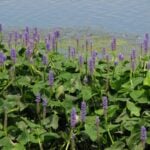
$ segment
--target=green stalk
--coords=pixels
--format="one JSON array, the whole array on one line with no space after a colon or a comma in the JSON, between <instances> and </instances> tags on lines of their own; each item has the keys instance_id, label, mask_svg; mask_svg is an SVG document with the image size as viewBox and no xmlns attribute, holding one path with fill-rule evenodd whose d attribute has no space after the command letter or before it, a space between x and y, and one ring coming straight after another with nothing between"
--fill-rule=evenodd
<instances>
[{"instance_id":1,"label":"green stalk","mask_svg":"<svg viewBox=\"0 0 150 150\"><path fill-rule=\"evenodd\" d=\"M38 135L38 142L40 150L44 150L42 144L40 140L39 134ZM39 133L38 131L38 128L37 131Z\"/></svg>"},{"instance_id":2,"label":"green stalk","mask_svg":"<svg viewBox=\"0 0 150 150\"><path fill-rule=\"evenodd\" d=\"M75 150L75 144L74 140L72 136L73 136L73 127L70 132L70 135L66 146L65 150L68 150L71 143L71 150Z\"/></svg>"},{"instance_id":3,"label":"green stalk","mask_svg":"<svg viewBox=\"0 0 150 150\"><path fill-rule=\"evenodd\" d=\"M107 120L107 114L105 114L105 121L107 132L112 144L114 144L114 142L109 129L108 126L108 120L107 122L108 118Z\"/></svg>"},{"instance_id":4,"label":"green stalk","mask_svg":"<svg viewBox=\"0 0 150 150\"><path fill-rule=\"evenodd\" d=\"M7 136L7 127L8 117L7 110L8 109L4 108L4 131Z\"/></svg>"},{"instance_id":5,"label":"green stalk","mask_svg":"<svg viewBox=\"0 0 150 150\"><path fill-rule=\"evenodd\" d=\"M36 104L36 107L37 115L39 115L40 109L40 105L38 101Z\"/></svg>"},{"instance_id":6,"label":"green stalk","mask_svg":"<svg viewBox=\"0 0 150 150\"><path fill-rule=\"evenodd\" d=\"M46 107L43 107L43 119L45 119L46 115Z\"/></svg>"}]
</instances>

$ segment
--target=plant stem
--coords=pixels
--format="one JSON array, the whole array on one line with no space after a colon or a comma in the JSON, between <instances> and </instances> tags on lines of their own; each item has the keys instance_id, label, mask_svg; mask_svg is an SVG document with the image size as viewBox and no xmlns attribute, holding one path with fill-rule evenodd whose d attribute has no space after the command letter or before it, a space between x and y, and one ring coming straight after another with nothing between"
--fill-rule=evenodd
<instances>
[{"instance_id":1,"label":"plant stem","mask_svg":"<svg viewBox=\"0 0 150 150\"><path fill-rule=\"evenodd\" d=\"M109 129L108 126L108 120L107 122L108 118L107 120L107 114L105 114L105 122L106 124L107 132L112 144L114 144L114 142Z\"/></svg>"},{"instance_id":2,"label":"plant stem","mask_svg":"<svg viewBox=\"0 0 150 150\"><path fill-rule=\"evenodd\" d=\"M39 134L38 135L38 141L40 150L43 150L43 148L42 144L40 140ZM39 132L37 128L37 133L40 133Z\"/></svg>"},{"instance_id":3,"label":"plant stem","mask_svg":"<svg viewBox=\"0 0 150 150\"><path fill-rule=\"evenodd\" d=\"M7 112L6 108L4 108L4 131L7 136L7 123L8 119Z\"/></svg>"}]
</instances>

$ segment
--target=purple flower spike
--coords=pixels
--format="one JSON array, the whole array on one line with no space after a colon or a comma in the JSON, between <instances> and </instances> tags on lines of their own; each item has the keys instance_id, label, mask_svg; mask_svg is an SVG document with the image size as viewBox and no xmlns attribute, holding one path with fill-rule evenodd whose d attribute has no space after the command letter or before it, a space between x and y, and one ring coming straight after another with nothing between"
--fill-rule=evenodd
<instances>
[{"instance_id":1,"label":"purple flower spike","mask_svg":"<svg viewBox=\"0 0 150 150\"><path fill-rule=\"evenodd\" d=\"M114 64L116 67L118 65L118 61L115 61Z\"/></svg>"},{"instance_id":2,"label":"purple flower spike","mask_svg":"<svg viewBox=\"0 0 150 150\"><path fill-rule=\"evenodd\" d=\"M108 98L105 96L102 97L102 103L105 116L106 115L108 107Z\"/></svg>"},{"instance_id":3,"label":"purple flower spike","mask_svg":"<svg viewBox=\"0 0 150 150\"><path fill-rule=\"evenodd\" d=\"M119 60L122 61L124 60L124 56L121 52L118 56Z\"/></svg>"},{"instance_id":4,"label":"purple flower spike","mask_svg":"<svg viewBox=\"0 0 150 150\"><path fill-rule=\"evenodd\" d=\"M53 86L54 82L54 76L53 71L50 71L49 74L48 78L49 82L49 85L52 86Z\"/></svg>"},{"instance_id":5,"label":"purple flower spike","mask_svg":"<svg viewBox=\"0 0 150 150\"><path fill-rule=\"evenodd\" d=\"M145 143L145 142L147 138L147 132L145 127L143 125L141 128L141 137L140 138L143 143Z\"/></svg>"},{"instance_id":6,"label":"purple flower spike","mask_svg":"<svg viewBox=\"0 0 150 150\"><path fill-rule=\"evenodd\" d=\"M96 67L94 65L93 58L90 58L88 61L88 66L90 74L91 75L92 75L94 71L94 67Z\"/></svg>"},{"instance_id":7,"label":"purple flower spike","mask_svg":"<svg viewBox=\"0 0 150 150\"><path fill-rule=\"evenodd\" d=\"M108 63L110 58L109 54L106 54L106 60Z\"/></svg>"},{"instance_id":8,"label":"purple flower spike","mask_svg":"<svg viewBox=\"0 0 150 150\"><path fill-rule=\"evenodd\" d=\"M4 52L0 52L0 65L3 65L5 60L6 60L6 56L2 53Z\"/></svg>"},{"instance_id":9,"label":"purple flower spike","mask_svg":"<svg viewBox=\"0 0 150 150\"><path fill-rule=\"evenodd\" d=\"M28 48L26 51L26 57L29 58L32 56L33 50L32 50Z\"/></svg>"},{"instance_id":10,"label":"purple flower spike","mask_svg":"<svg viewBox=\"0 0 150 150\"><path fill-rule=\"evenodd\" d=\"M73 59L75 56L76 52L75 48L71 47L70 50L70 55Z\"/></svg>"},{"instance_id":11,"label":"purple flower spike","mask_svg":"<svg viewBox=\"0 0 150 150\"><path fill-rule=\"evenodd\" d=\"M56 47L56 40L55 35L53 35L51 41L52 39L52 47L54 51Z\"/></svg>"},{"instance_id":12,"label":"purple flower spike","mask_svg":"<svg viewBox=\"0 0 150 150\"><path fill-rule=\"evenodd\" d=\"M28 33L29 33L29 27L26 27L25 31Z\"/></svg>"},{"instance_id":13,"label":"purple flower spike","mask_svg":"<svg viewBox=\"0 0 150 150\"><path fill-rule=\"evenodd\" d=\"M54 34L55 38L57 38L57 40L60 36L60 32L61 31L57 30L53 32L55 33Z\"/></svg>"},{"instance_id":14,"label":"purple flower spike","mask_svg":"<svg viewBox=\"0 0 150 150\"><path fill-rule=\"evenodd\" d=\"M19 36L17 32L14 33L14 39L16 43L17 41Z\"/></svg>"},{"instance_id":15,"label":"purple flower spike","mask_svg":"<svg viewBox=\"0 0 150 150\"><path fill-rule=\"evenodd\" d=\"M81 104L81 121L84 122L85 122L86 112L86 104L84 100Z\"/></svg>"},{"instance_id":16,"label":"purple flower spike","mask_svg":"<svg viewBox=\"0 0 150 150\"><path fill-rule=\"evenodd\" d=\"M10 56L11 54L11 58L15 63L16 61L16 50L15 49L11 49L11 53Z\"/></svg>"},{"instance_id":17,"label":"purple flower spike","mask_svg":"<svg viewBox=\"0 0 150 150\"><path fill-rule=\"evenodd\" d=\"M79 57L79 62L80 68L82 66L84 62L83 57L81 54Z\"/></svg>"},{"instance_id":18,"label":"purple flower spike","mask_svg":"<svg viewBox=\"0 0 150 150\"><path fill-rule=\"evenodd\" d=\"M46 42L46 47L47 51L50 51L51 47L50 49L50 43L48 42Z\"/></svg>"},{"instance_id":19,"label":"purple flower spike","mask_svg":"<svg viewBox=\"0 0 150 150\"><path fill-rule=\"evenodd\" d=\"M96 51L92 51L91 56L93 60L94 65L95 65L95 61L97 56L97 52Z\"/></svg>"},{"instance_id":20,"label":"purple flower spike","mask_svg":"<svg viewBox=\"0 0 150 150\"><path fill-rule=\"evenodd\" d=\"M2 31L2 24L0 24L0 34Z\"/></svg>"},{"instance_id":21,"label":"purple flower spike","mask_svg":"<svg viewBox=\"0 0 150 150\"><path fill-rule=\"evenodd\" d=\"M42 101L43 107L46 107L48 102L47 101L46 99L43 99L43 103Z\"/></svg>"},{"instance_id":22,"label":"purple flower spike","mask_svg":"<svg viewBox=\"0 0 150 150\"><path fill-rule=\"evenodd\" d=\"M149 34L147 32L145 35L145 38L148 42L149 40Z\"/></svg>"},{"instance_id":23,"label":"purple flower spike","mask_svg":"<svg viewBox=\"0 0 150 150\"><path fill-rule=\"evenodd\" d=\"M150 70L150 60L147 64L147 69Z\"/></svg>"},{"instance_id":24,"label":"purple flower spike","mask_svg":"<svg viewBox=\"0 0 150 150\"><path fill-rule=\"evenodd\" d=\"M76 117L76 109L74 108L72 108L71 115L71 120L70 124L71 122L71 127L74 128L77 122Z\"/></svg>"},{"instance_id":25,"label":"purple flower spike","mask_svg":"<svg viewBox=\"0 0 150 150\"><path fill-rule=\"evenodd\" d=\"M102 48L102 54L103 56L106 55L106 48Z\"/></svg>"},{"instance_id":26,"label":"purple flower spike","mask_svg":"<svg viewBox=\"0 0 150 150\"><path fill-rule=\"evenodd\" d=\"M95 121L96 127L99 127L100 121L99 117L97 116Z\"/></svg>"},{"instance_id":27,"label":"purple flower spike","mask_svg":"<svg viewBox=\"0 0 150 150\"><path fill-rule=\"evenodd\" d=\"M36 103L40 103L41 99L41 95L39 93L36 97L36 101L35 99Z\"/></svg>"},{"instance_id":28,"label":"purple flower spike","mask_svg":"<svg viewBox=\"0 0 150 150\"><path fill-rule=\"evenodd\" d=\"M46 56L44 54L42 57L42 61L44 65L47 65L48 64L48 60Z\"/></svg>"},{"instance_id":29,"label":"purple flower spike","mask_svg":"<svg viewBox=\"0 0 150 150\"><path fill-rule=\"evenodd\" d=\"M131 55L130 54L131 58L131 61L135 61L136 57L136 51L137 50L133 49Z\"/></svg>"},{"instance_id":30,"label":"purple flower spike","mask_svg":"<svg viewBox=\"0 0 150 150\"><path fill-rule=\"evenodd\" d=\"M84 84L87 84L88 82L88 77L86 75L83 80Z\"/></svg>"},{"instance_id":31,"label":"purple flower spike","mask_svg":"<svg viewBox=\"0 0 150 150\"><path fill-rule=\"evenodd\" d=\"M111 44L111 49L112 51L116 50L116 38L113 38Z\"/></svg>"},{"instance_id":32,"label":"purple flower spike","mask_svg":"<svg viewBox=\"0 0 150 150\"><path fill-rule=\"evenodd\" d=\"M149 40L145 39L143 45L145 54L147 54L148 50L148 41Z\"/></svg>"}]
</instances>

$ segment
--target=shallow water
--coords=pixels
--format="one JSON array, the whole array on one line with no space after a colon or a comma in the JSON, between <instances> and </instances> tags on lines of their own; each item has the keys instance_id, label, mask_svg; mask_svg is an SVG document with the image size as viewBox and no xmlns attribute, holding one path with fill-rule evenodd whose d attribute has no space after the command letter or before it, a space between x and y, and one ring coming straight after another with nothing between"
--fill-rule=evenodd
<instances>
[{"instance_id":1,"label":"shallow water","mask_svg":"<svg viewBox=\"0 0 150 150\"><path fill-rule=\"evenodd\" d=\"M142 34L146 32L150 32L150 0L0 0L0 23L4 24L4 26L9 27L22 27L27 26L45 28L53 27L78 28L90 27L93 28L100 28L109 32L126 33L135 33Z\"/></svg>"}]
</instances>

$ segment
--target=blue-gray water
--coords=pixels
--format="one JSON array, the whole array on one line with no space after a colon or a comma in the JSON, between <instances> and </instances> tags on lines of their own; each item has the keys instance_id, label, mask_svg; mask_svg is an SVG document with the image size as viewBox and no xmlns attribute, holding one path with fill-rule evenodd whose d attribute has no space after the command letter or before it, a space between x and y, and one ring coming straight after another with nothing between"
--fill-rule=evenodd
<instances>
[{"instance_id":1,"label":"blue-gray water","mask_svg":"<svg viewBox=\"0 0 150 150\"><path fill-rule=\"evenodd\" d=\"M99 28L103 29L108 32L131 33L142 34L146 32L150 32L150 0L0 0L0 23L7 27L21 27L28 26L33 27L48 28L52 27L79 28L89 27L94 28Z\"/></svg>"}]
</instances>

